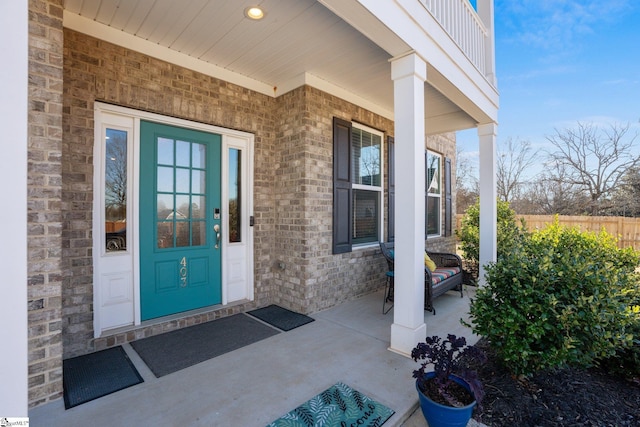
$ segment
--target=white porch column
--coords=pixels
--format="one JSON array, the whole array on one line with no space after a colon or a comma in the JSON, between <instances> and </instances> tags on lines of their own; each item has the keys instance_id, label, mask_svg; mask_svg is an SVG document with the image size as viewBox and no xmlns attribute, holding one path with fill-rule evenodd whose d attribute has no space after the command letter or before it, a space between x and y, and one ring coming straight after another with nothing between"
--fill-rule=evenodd
<instances>
[{"instance_id":1,"label":"white porch column","mask_svg":"<svg viewBox=\"0 0 640 427\"><path fill-rule=\"evenodd\" d=\"M497 83L495 69L495 42L494 19L494 0L477 0L477 11L490 37L485 41L485 74L488 80L495 86Z\"/></svg>"},{"instance_id":2,"label":"white porch column","mask_svg":"<svg viewBox=\"0 0 640 427\"><path fill-rule=\"evenodd\" d=\"M497 125L494 123L478 126L479 146L479 182L480 190L479 199L480 203L479 238L479 285L482 286L486 284L485 275L485 264L496 261L497 253L497 190L496 167L496 143Z\"/></svg>"},{"instance_id":3,"label":"white porch column","mask_svg":"<svg viewBox=\"0 0 640 427\"><path fill-rule=\"evenodd\" d=\"M392 78L394 82L395 149L396 194L395 203L395 257L394 322L391 327L391 350L408 356L417 343L424 340L426 336L426 326L424 322L424 261L425 211L424 199L425 189L425 169L424 160L425 140L424 83L426 79L426 62L413 52L392 60Z\"/></svg>"},{"instance_id":4,"label":"white porch column","mask_svg":"<svg viewBox=\"0 0 640 427\"><path fill-rule=\"evenodd\" d=\"M28 338L27 315L27 137L28 119L28 1L2 1L0 5L0 37L7 42L1 50L4 64L0 69L0 92L2 96L0 103L0 118L3 135L3 152L0 158L0 182L3 187L0 191L3 207L0 211L0 222L3 226L2 244L0 248L0 269L3 273L3 282L0 286L0 300L2 304L0 311L0 342L3 347L0 368L0 377L2 381L0 388L0 417L18 417L23 418L28 416Z\"/></svg>"}]
</instances>

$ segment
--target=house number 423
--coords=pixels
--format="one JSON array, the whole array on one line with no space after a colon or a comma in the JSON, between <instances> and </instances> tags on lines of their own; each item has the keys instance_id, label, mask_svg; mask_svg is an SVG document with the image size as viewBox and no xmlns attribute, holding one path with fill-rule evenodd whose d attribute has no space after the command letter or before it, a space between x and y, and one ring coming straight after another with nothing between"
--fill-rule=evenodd
<instances>
[{"instance_id":1,"label":"house number 423","mask_svg":"<svg viewBox=\"0 0 640 427\"><path fill-rule=\"evenodd\" d=\"M186 287L187 285L187 264L186 257L182 257L179 264L180 264L179 276L180 284L181 287Z\"/></svg>"}]
</instances>

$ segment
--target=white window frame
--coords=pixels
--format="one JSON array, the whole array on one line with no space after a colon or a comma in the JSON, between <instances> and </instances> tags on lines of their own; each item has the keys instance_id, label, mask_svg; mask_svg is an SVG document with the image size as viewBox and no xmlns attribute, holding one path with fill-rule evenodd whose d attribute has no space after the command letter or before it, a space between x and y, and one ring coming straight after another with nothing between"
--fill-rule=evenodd
<instances>
[{"instance_id":1,"label":"white window frame","mask_svg":"<svg viewBox=\"0 0 640 427\"><path fill-rule=\"evenodd\" d=\"M377 232L378 238L375 242L353 243L353 248L362 248L372 246L377 246L383 235L383 227L384 185L383 181L384 161L384 152L385 146L384 137L384 133L375 129L369 127L360 123L352 122L352 129L358 129L362 131L367 132L380 138L380 162L379 166L380 170L380 185L378 186L363 184L355 184L355 177L353 177L352 190L364 190L378 193L378 208L377 206L378 216L377 220L378 228ZM356 208L352 205L352 222L354 219ZM355 223L353 229L353 234L352 238L355 239ZM354 155L352 143L351 156Z\"/></svg>"}]
</instances>

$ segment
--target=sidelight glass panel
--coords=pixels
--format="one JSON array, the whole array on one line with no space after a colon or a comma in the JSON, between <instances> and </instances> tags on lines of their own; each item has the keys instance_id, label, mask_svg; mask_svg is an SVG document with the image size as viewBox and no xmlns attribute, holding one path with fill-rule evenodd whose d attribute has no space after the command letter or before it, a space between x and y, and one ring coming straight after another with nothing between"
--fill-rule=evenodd
<instances>
[{"instance_id":1,"label":"sidelight glass panel","mask_svg":"<svg viewBox=\"0 0 640 427\"><path fill-rule=\"evenodd\" d=\"M229 203L228 207L229 211L229 242L232 243L241 241L241 173L241 151L233 148L229 150Z\"/></svg>"},{"instance_id":2,"label":"sidelight glass panel","mask_svg":"<svg viewBox=\"0 0 640 427\"><path fill-rule=\"evenodd\" d=\"M105 243L107 252L122 251L126 250L126 219L127 197L127 143L128 135L126 131L113 129L106 129L105 142L105 192L104 196L105 206Z\"/></svg>"}]
</instances>

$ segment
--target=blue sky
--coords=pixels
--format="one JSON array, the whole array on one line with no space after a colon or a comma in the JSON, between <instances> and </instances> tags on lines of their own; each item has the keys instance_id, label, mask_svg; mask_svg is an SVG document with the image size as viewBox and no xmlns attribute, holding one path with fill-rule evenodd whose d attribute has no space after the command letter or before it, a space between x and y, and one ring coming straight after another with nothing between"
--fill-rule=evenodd
<instances>
[{"instance_id":1,"label":"blue sky","mask_svg":"<svg viewBox=\"0 0 640 427\"><path fill-rule=\"evenodd\" d=\"M498 147L508 139L530 141L534 149L549 148L546 136L554 135L556 131L572 127L579 121L604 126L613 123L629 123L640 132L640 3L636 0L495 0L496 64L500 102L498 136ZM465 155L477 164L477 131L459 132L458 141Z\"/></svg>"}]
</instances>

